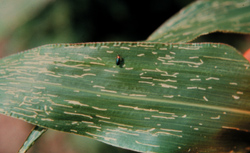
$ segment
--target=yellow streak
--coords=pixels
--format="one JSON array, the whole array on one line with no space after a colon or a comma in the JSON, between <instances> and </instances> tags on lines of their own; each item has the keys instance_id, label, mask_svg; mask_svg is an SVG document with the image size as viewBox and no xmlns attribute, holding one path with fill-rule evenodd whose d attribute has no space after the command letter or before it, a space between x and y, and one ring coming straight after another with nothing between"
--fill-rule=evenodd
<instances>
[{"instance_id":1,"label":"yellow streak","mask_svg":"<svg viewBox=\"0 0 250 153\"><path fill-rule=\"evenodd\" d=\"M154 147L161 147L158 145L154 145L150 144L142 143L138 141L134 141L138 144Z\"/></svg>"},{"instance_id":2,"label":"yellow streak","mask_svg":"<svg viewBox=\"0 0 250 153\"><path fill-rule=\"evenodd\" d=\"M102 122L116 125L128 127L133 128L133 126L124 124L122 124L114 122L102 120L99 120L99 122Z\"/></svg>"},{"instance_id":3,"label":"yellow streak","mask_svg":"<svg viewBox=\"0 0 250 153\"><path fill-rule=\"evenodd\" d=\"M92 119L94 118L89 115L82 114L78 113L68 112L64 111L65 114L71 115L75 115L80 116L87 117L91 119Z\"/></svg>"},{"instance_id":4,"label":"yellow streak","mask_svg":"<svg viewBox=\"0 0 250 153\"><path fill-rule=\"evenodd\" d=\"M89 132L85 132L85 133L94 137L99 137L103 138L108 141L111 140L116 141L117 139L116 138L106 137L101 135L97 135Z\"/></svg>"}]
</instances>

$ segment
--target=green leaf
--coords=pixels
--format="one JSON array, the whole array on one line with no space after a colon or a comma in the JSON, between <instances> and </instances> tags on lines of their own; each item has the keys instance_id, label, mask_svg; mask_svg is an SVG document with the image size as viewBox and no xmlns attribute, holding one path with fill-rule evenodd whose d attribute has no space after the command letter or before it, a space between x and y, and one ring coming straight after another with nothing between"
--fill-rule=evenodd
<instances>
[{"instance_id":1,"label":"green leaf","mask_svg":"<svg viewBox=\"0 0 250 153\"><path fill-rule=\"evenodd\" d=\"M2 38L13 31L13 30L27 21L31 18L45 6L50 2L52 1L48 0L21 0L15 1L13 4L13 1L5 0L1 0L0 3L0 39Z\"/></svg>"},{"instance_id":2,"label":"green leaf","mask_svg":"<svg viewBox=\"0 0 250 153\"><path fill-rule=\"evenodd\" d=\"M196 1L180 11L180 12L168 20L154 32L149 37L146 41L175 43L178 42L189 42L202 35L217 31L224 32L249 33L250 33L250 0L199 0L201 1Z\"/></svg>"},{"instance_id":3,"label":"green leaf","mask_svg":"<svg viewBox=\"0 0 250 153\"><path fill-rule=\"evenodd\" d=\"M28 137L21 148L20 147L19 153L23 153L27 152L29 148L33 145L36 140L40 138L40 136L44 134L47 130L47 128L39 127L40 126L35 126L32 130Z\"/></svg>"},{"instance_id":4,"label":"green leaf","mask_svg":"<svg viewBox=\"0 0 250 153\"><path fill-rule=\"evenodd\" d=\"M38 47L0 60L0 113L21 119L36 125L61 131L74 133L92 138L115 146L143 152L170 152L205 151L212 148L215 152L228 151L234 146L239 147L238 135L248 136L250 116L250 64L233 48L227 45L211 43L175 44L140 42L108 42L104 43L55 44ZM121 65L116 65L117 55L121 55Z\"/></svg>"}]
</instances>

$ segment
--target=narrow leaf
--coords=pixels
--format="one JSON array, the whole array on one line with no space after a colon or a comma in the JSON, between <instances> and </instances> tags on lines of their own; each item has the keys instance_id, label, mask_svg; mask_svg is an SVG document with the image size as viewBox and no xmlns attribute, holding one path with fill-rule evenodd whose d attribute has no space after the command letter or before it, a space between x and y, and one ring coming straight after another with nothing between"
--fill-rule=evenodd
<instances>
[{"instance_id":1,"label":"narrow leaf","mask_svg":"<svg viewBox=\"0 0 250 153\"><path fill-rule=\"evenodd\" d=\"M141 42L109 42L105 43L55 44L38 47L0 60L0 113L25 120L30 123L40 126L66 132L74 133L85 136L116 146L143 152L148 152L203 151L209 148L218 151L230 151L232 146L238 146L235 135L248 136L250 113L250 64L233 48L227 45L210 43L192 44L172 44ZM120 58L120 64L116 65L118 54Z\"/></svg>"},{"instance_id":2,"label":"narrow leaf","mask_svg":"<svg viewBox=\"0 0 250 153\"><path fill-rule=\"evenodd\" d=\"M189 42L198 37L199 36L218 31L223 32L249 33L250 33L250 0L199 0L201 1L196 1L180 11L180 12L168 20L154 32L149 37L146 41L163 42L175 43L178 42Z\"/></svg>"},{"instance_id":3,"label":"narrow leaf","mask_svg":"<svg viewBox=\"0 0 250 153\"><path fill-rule=\"evenodd\" d=\"M35 126L32 130L30 134L29 135L21 148L20 147L19 153L23 153L27 152L30 147L34 144L37 139L47 131L47 128L39 127L40 126Z\"/></svg>"},{"instance_id":4,"label":"narrow leaf","mask_svg":"<svg viewBox=\"0 0 250 153\"><path fill-rule=\"evenodd\" d=\"M2 38L11 32L16 28L24 23L31 18L45 6L50 2L52 1L48 0L21 0L15 1L13 4L13 1L5 0L1 0L0 3L0 39Z\"/></svg>"}]
</instances>

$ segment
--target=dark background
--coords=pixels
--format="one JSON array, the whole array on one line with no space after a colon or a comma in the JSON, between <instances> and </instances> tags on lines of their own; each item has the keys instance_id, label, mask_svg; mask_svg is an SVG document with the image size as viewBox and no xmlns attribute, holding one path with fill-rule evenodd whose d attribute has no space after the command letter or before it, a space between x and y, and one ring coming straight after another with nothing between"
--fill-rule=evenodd
<instances>
[{"instance_id":1,"label":"dark background","mask_svg":"<svg viewBox=\"0 0 250 153\"><path fill-rule=\"evenodd\" d=\"M43 8L41 10L32 12L34 14L32 18L20 25L3 40L0 39L0 50L4 53L0 54L1 57L45 44L58 43L70 43L89 42L112 41L140 41L144 40L165 21L176 13L185 6L194 1L192 0L177 0L173 1L159 0L144 1L120 0L111 0L107 1L99 0L54 0L49 3ZM247 50L250 46L246 42L246 38L249 43L249 39L246 35L234 34L228 34L217 33L204 36L194 41L195 42L203 42L203 41L228 43L243 52Z\"/></svg>"}]
</instances>

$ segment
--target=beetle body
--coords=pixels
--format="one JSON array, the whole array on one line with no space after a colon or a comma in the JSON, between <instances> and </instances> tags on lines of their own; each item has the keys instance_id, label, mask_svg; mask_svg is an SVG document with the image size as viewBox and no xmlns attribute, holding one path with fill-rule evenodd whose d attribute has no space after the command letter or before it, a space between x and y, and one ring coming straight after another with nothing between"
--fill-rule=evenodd
<instances>
[{"instance_id":1,"label":"beetle body","mask_svg":"<svg viewBox=\"0 0 250 153\"><path fill-rule=\"evenodd\" d=\"M117 55L116 60L116 65L119 65L121 62L121 56L119 55Z\"/></svg>"}]
</instances>

